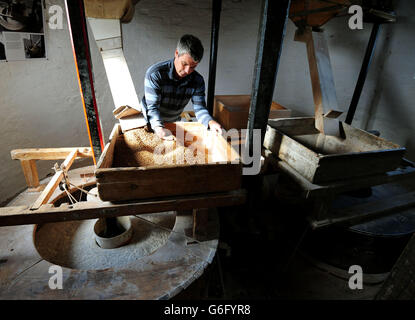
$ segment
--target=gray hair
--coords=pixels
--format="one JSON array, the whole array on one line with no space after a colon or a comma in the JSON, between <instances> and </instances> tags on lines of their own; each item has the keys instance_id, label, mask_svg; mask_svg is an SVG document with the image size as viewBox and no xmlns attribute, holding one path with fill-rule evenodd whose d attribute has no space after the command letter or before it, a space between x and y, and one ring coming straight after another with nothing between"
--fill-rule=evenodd
<instances>
[{"instance_id":1,"label":"gray hair","mask_svg":"<svg viewBox=\"0 0 415 320\"><path fill-rule=\"evenodd\" d=\"M192 35L188 34L184 34L179 40L177 46L178 55L180 56L183 54L189 54L195 62L200 62L203 56L204 49L202 44L200 40L196 37Z\"/></svg>"}]
</instances>

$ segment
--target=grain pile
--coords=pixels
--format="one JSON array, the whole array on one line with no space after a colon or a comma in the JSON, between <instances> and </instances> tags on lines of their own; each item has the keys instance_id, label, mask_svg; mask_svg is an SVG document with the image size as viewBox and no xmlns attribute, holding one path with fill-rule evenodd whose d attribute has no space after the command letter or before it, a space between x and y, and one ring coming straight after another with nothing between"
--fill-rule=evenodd
<instances>
[{"instance_id":1,"label":"grain pile","mask_svg":"<svg viewBox=\"0 0 415 320\"><path fill-rule=\"evenodd\" d=\"M112 167L126 167L149 166L161 166L177 164L203 164L208 163L208 151L203 145L202 141L195 136L191 136L189 132L185 132L186 140L193 138L193 141L170 141L160 139L156 134L149 132L143 128L126 131L122 136L118 137L115 147Z\"/></svg>"}]
</instances>

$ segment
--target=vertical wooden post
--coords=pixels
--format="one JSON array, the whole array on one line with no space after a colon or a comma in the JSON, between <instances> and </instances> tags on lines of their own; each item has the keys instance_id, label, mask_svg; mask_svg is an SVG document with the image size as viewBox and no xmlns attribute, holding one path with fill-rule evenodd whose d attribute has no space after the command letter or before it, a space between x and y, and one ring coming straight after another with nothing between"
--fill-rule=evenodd
<instances>
[{"instance_id":1,"label":"vertical wooden post","mask_svg":"<svg viewBox=\"0 0 415 320\"><path fill-rule=\"evenodd\" d=\"M334 119L343 113L338 110L338 105L334 82L333 74L328 50L328 46L323 31L313 31L309 28L302 30L303 34L297 30L295 40L300 41L304 41L306 44L313 95L315 110L315 126L321 133L339 136L339 126L338 121Z\"/></svg>"},{"instance_id":2,"label":"vertical wooden post","mask_svg":"<svg viewBox=\"0 0 415 320\"><path fill-rule=\"evenodd\" d=\"M101 126L98 113L98 109L95 94L91 60L90 53L85 13L84 8L84 4L82 0L65 0L68 17L68 23L76 69L80 90L86 123L90 142L93 153L94 165L104 149L104 144Z\"/></svg>"},{"instance_id":3,"label":"vertical wooden post","mask_svg":"<svg viewBox=\"0 0 415 320\"><path fill-rule=\"evenodd\" d=\"M28 188L37 189L39 188L39 182L38 173L36 165L36 160L20 160L20 161L24 175Z\"/></svg>"},{"instance_id":4,"label":"vertical wooden post","mask_svg":"<svg viewBox=\"0 0 415 320\"><path fill-rule=\"evenodd\" d=\"M193 238L197 239L201 239L202 237L206 235L207 231L209 210L208 208L201 208L197 209L193 209Z\"/></svg>"},{"instance_id":5,"label":"vertical wooden post","mask_svg":"<svg viewBox=\"0 0 415 320\"><path fill-rule=\"evenodd\" d=\"M258 39L253 84L252 83L251 99L248 120L248 133L245 142L245 151L248 155L259 160L262 154L254 154L254 130L260 129L260 145L263 145L266 130L275 86L286 25L291 0L282 0L278 1L270 0L263 0L258 35ZM258 175L244 176L244 183L248 190L248 206L246 206L246 213L252 212L256 205L256 199L260 199L260 193L262 182L262 177ZM258 162L253 160L252 167Z\"/></svg>"},{"instance_id":6,"label":"vertical wooden post","mask_svg":"<svg viewBox=\"0 0 415 320\"><path fill-rule=\"evenodd\" d=\"M263 0L260 25L259 29L256 59L254 73L248 122L248 136L246 140L247 148L249 154L253 154L253 129L261 129L261 145L264 138L269 116L279 63L283 40L285 32L286 22L290 5L290 0L272 1L274 0Z\"/></svg>"}]
</instances>

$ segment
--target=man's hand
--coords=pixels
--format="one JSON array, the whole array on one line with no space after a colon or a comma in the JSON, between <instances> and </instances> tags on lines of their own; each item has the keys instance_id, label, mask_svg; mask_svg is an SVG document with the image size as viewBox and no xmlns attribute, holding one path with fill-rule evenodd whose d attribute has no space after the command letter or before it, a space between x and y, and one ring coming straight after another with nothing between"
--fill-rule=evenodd
<instances>
[{"instance_id":1,"label":"man's hand","mask_svg":"<svg viewBox=\"0 0 415 320\"><path fill-rule=\"evenodd\" d=\"M163 127L155 127L154 130L158 137L164 140L175 140L175 138L168 129L167 129Z\"/></svg>"},{"instance_id":2,"label":"man's hand","mask_svg":"<svg viewBox=\"0 0 415 320\"><path fill-rule=\"evenodd\" d=\"M214 120L210 120L208 124L210 129L214 131L214 132L218 134L222 134L222 128L220 124Z\"/></svg>"}]
</instances>

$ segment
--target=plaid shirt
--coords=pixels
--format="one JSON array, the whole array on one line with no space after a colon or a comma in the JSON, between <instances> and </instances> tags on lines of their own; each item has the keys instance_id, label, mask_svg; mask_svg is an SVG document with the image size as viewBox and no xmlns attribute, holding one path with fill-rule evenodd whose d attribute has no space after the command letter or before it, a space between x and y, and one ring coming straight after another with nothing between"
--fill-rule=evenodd
<instances>
[{"instance_id":1,"label":"plaid shirt","mask_svg":"<svg viewBox=\"0 0 415 320\"><path fill-rule=\"evenodd\" d=\"M174 74L174 59L166 61L158 63L150 67L146 72L144 84L144 96L142 99L142 105L147 116L147 120L153 128L157 126L163 126L164 121L169 122L180 121L182 112L191 98L197 121L208 127L209 121L213 119L208 112L205 101L205 85L203 77L195 70L189 75L181 79L175 79Z\"/></svg>"}]
</instances>

